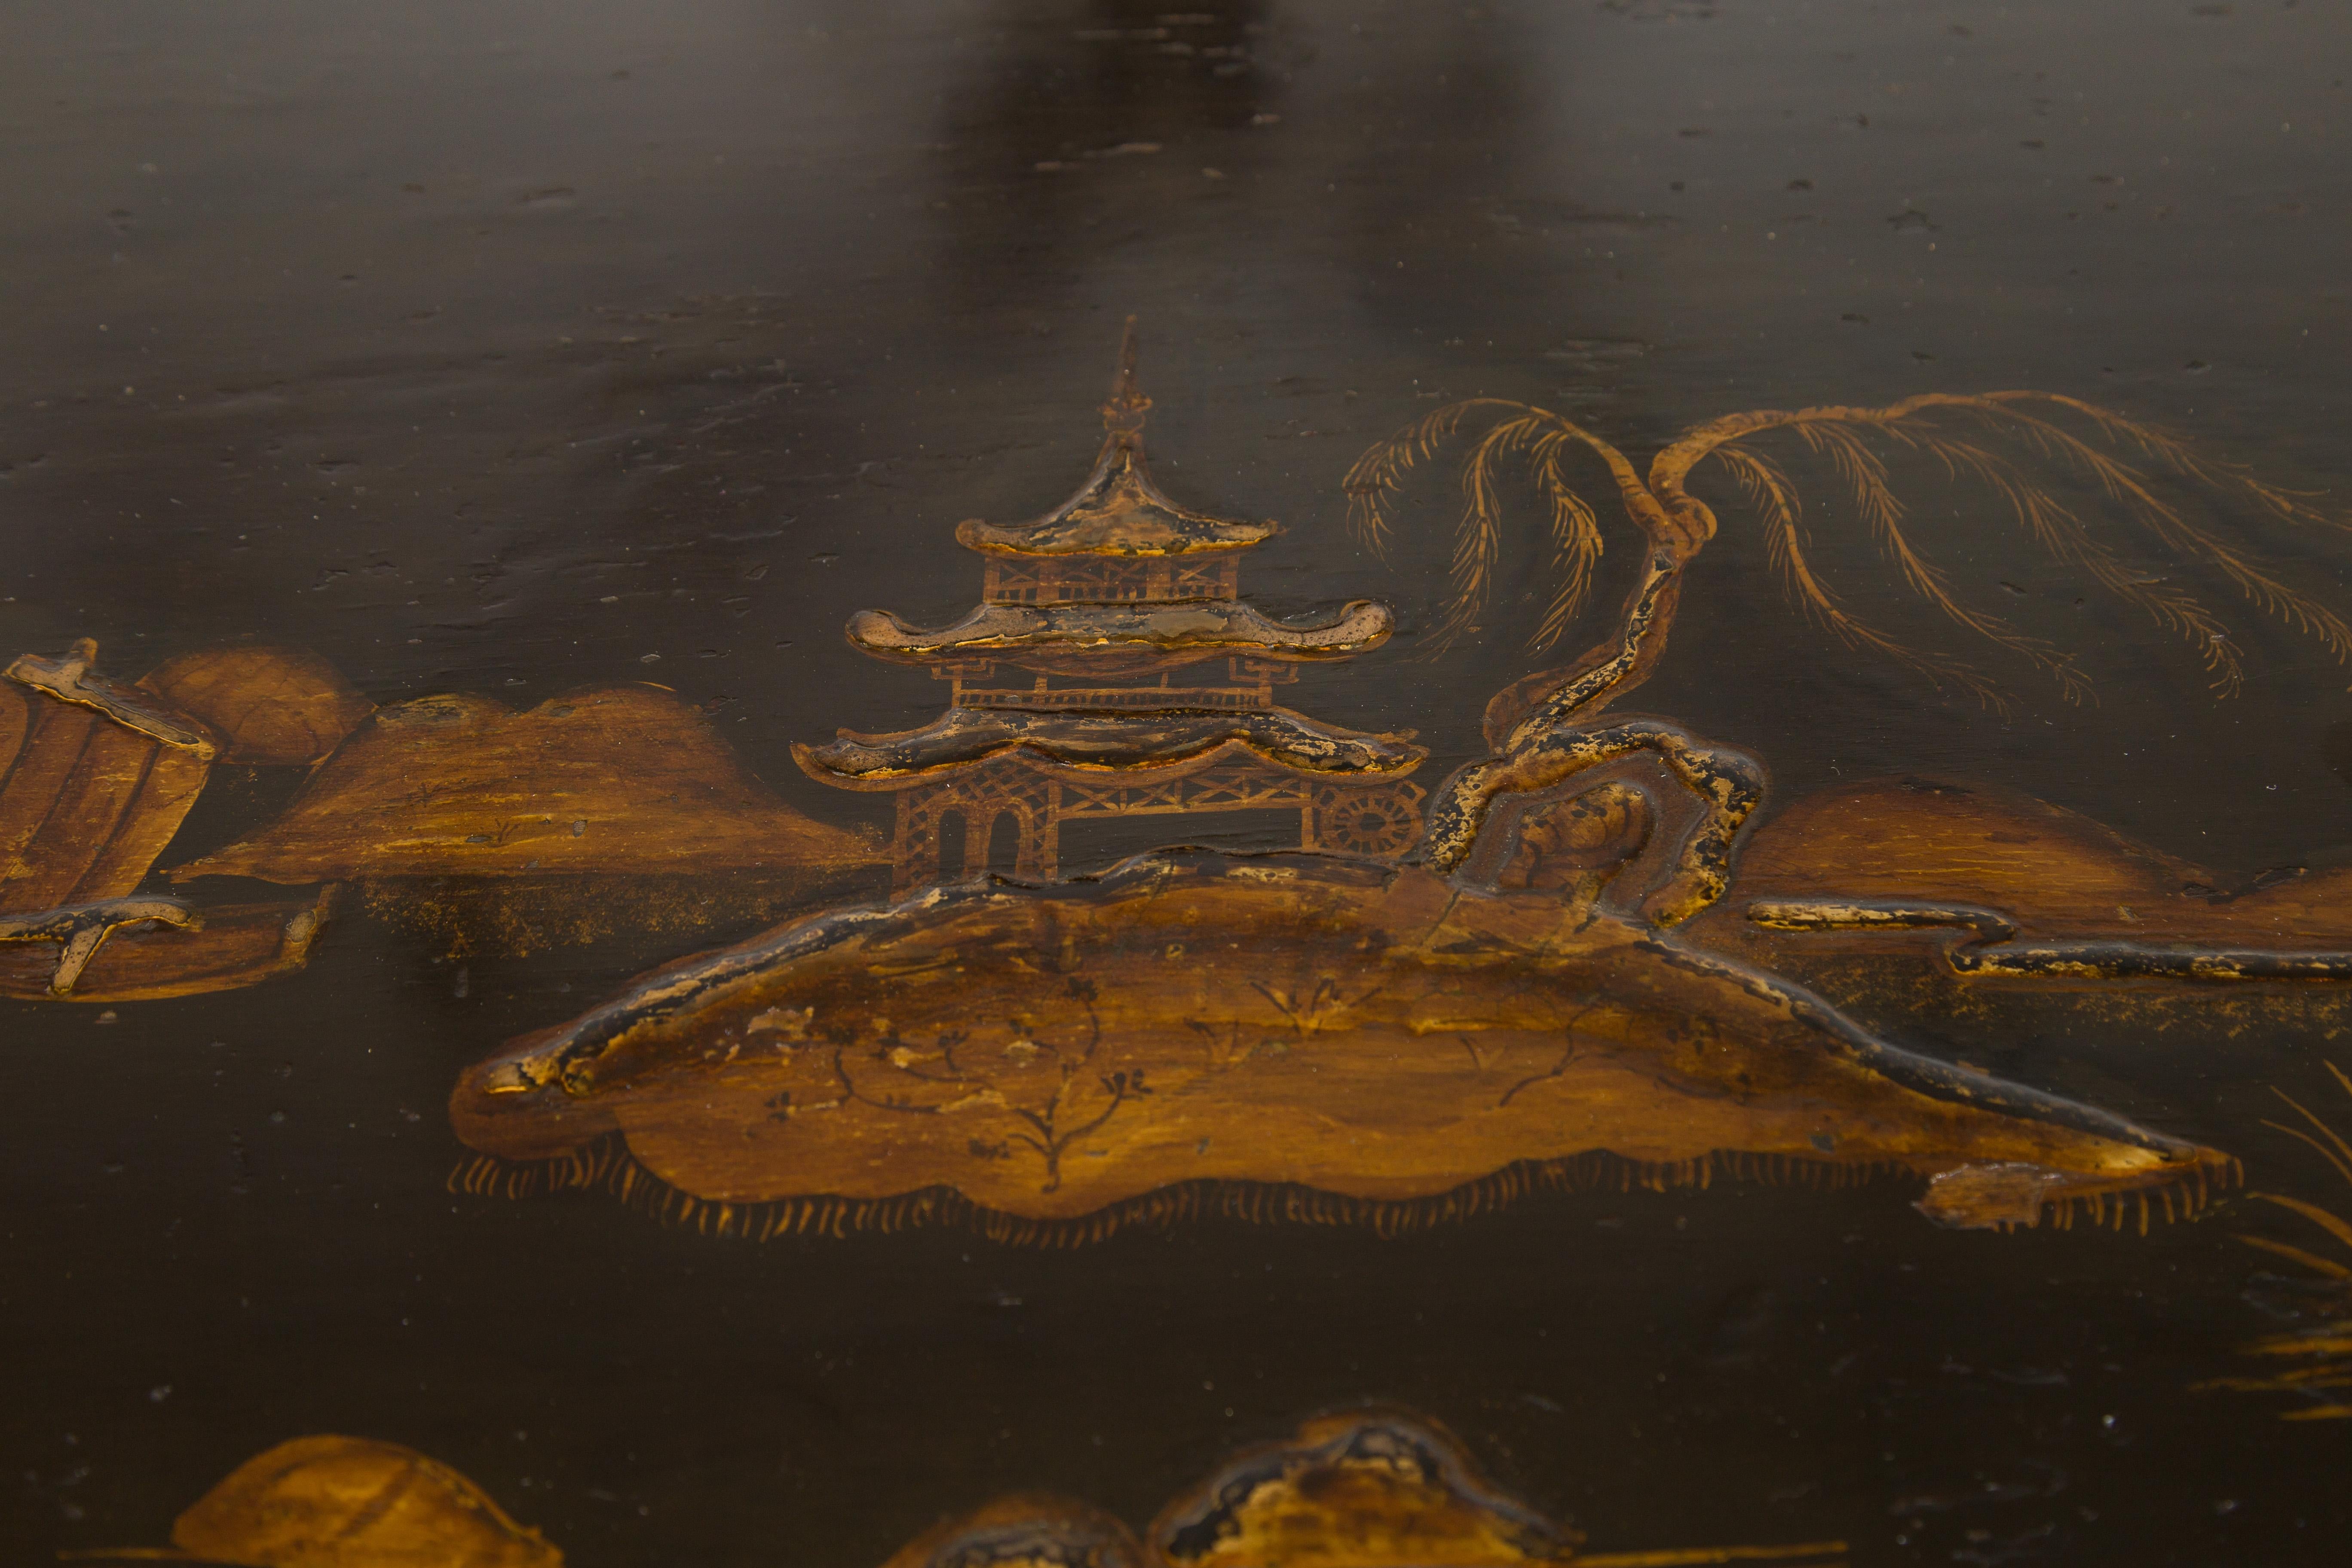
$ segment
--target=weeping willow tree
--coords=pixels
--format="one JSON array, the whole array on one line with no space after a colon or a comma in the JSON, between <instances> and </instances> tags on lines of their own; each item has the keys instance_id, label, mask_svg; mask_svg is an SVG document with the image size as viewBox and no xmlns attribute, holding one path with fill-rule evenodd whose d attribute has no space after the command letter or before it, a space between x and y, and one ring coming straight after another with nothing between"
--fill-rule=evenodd
<instances>
[{"instance_id":1,"label":"weeping willow tree","mask_svg":"<svg viewBox=\"0 0 2352 1568\"><path fill-rule=\"evenodd\" d=\"M1774 569L1794 603L1846 644L1912 668L1931 682L2004 707L2000 688L1970 663L1919 648L1855 616L1818 570L1791 458L1825 471L1851 499L1859 521L1904 586L1965 631L2053 679L2071 700L2090 690L2071 653L1967 602L1951 576L1922 546L1890 458L1981 489L2024 539L2188 643L2220 696L2242 685L2242 652L2211 606L2168 574L2140 570L2111 541L2116 526L2168 559L2223 579L2255 609L2315 638L2340 663L2352 661L2352 625L2214 530L2190 519L2176 498L2186 488L2287 525L2344 527L2307 495L2274 487L2148 426L2062 394L2009 391L1916 396L1883 407L1829 406L1731 414L1692 428L1658 451L1644 474L1612 444L1561 414L1511 400L1478 397L1442 407L1365 452L1345 479L1352 531L1384 556L1401 489L1412 470L1456 445L1465 448L1446 601L1430 646L1439 652L1482 626L1501 566L1504 541L1503 493L1522 474L1548 507L1549 550L1545 610L1530 646L1539 653L1559 646L1594 596L1612 530L1580 483L1595 464L1607 474L1644 560L1610 631L1563 666L1525 678L1488 703L1484 731L1493 755L1450 780L1434 806L1421 856L1444 867L1456 864L1496 795L1539 787L1628 750L1655 750L1673 766L1692 742L1671 726L1631 722L1596 732L1591 721L1655 668L1678 604L1683 569L1717 533L1717 513L1686 487L1711 477L1725 481L1763 534ZM2050 482L2059 474L2087 479L2104 500L2095 520L2062 500Z\"/></svg>"}]
</instances>

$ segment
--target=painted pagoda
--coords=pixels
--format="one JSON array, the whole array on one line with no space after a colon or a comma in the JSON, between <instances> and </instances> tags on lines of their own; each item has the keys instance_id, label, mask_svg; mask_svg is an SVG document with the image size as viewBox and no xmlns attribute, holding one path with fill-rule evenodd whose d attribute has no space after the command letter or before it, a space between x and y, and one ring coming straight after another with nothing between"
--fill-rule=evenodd
<instances>
[{"instance_id":1,"label":"painted pagoda","mask_svg":"<svg viewBox=\"0 0 2352 1568\"><path fill-rule=\"evenodd\" d=\"M922 630L887 612L862 611L846 625L850 642L877 658L920 667L951 686L948 710L926 728L881 735L842 731L832 742L793 748L805 772L836 788L895 794L894 891L978 872L1010 829L1016 876L1057 877L1063 825L1089 818L1275 810L1297 812L1300 846L1375 855L1397 855L1419 837L1423 790L1406 780L1427 754L1408 734L1369 734L1326 724L1276 703L1275 688L1295 680L1300 664L1344 659L1384 643L1394 625L1389 606L1362 599L1300 623L1273 621L1238 599L1241 553L1276 533L1276 523L1235 521L1190 510L1164 496L1149 475L1140 436L1150 402L1135 385L1135 325L1130 320L1097 463L1083 488L1053 512L1018 526L964 521L955 537L984 560L982 604L951 626Z\"/></svg>"}]
</instances>

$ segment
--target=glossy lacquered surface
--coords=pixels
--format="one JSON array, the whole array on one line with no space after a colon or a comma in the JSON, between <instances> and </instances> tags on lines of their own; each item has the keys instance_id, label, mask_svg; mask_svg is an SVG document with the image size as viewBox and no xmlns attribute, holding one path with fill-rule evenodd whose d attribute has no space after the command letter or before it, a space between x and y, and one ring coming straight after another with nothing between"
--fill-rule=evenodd
<instances>
[{"instance_id":1,"label":"glossy lacquered surface","mask_svg":"<svg viewBox=\"0 0 2352 1568\"><path fill-rule=\"evenodd\" d=\"M1244 1563L1263 1538L1202 1479L1412 1452L1422 1481L1364 1508L1447 1512L1449 1563L1783 1543L1853 1563L2330 1563L2345 1548L2341 1410L2325 1369L2344 1300L2345 1152L2352 778L2345 414L2347 20L2319 5L1320 4L403 4L10 6L0 59L0 662L26 655L0 744L62 779L0 807L42 935L1 944L1 1533L20 1558L169 1542L180 1516L253 1456L321 1436L320 1509L402 1476L467 1516L482 1561L871 1566L999 1499L1082 1499L988 1514L1166 1562ZM990 869L1041 885L1181 843L1223 877L1177 936L1069 889L996 890L838 983L776 961L739 997L631 1046L632 1111L540 1061L659 966ZM1180 529L1239 560L1186 579L1150 540L1071 565L1016 548L1133 435ZM1805 1103L1880 1118L1856 1165L1762 1087L1790 1049L1872 1065ZM833 1050L916 1108L998 1093L1004 1125L904 1141L813 1052ZM1099 1205L1018 1164L1108 1105ZM180 900L204 926L113 925L61 992L54 960L113 898ZM232 1492L201 1549L261 1568L378 1558L259 1555ZM1509 1123L1489 1101L1522 1079L1597 1110ZM931 1051L958 1028L998 1055L951 1093ZM794 1115L864 1122L800 1161ZM1725 1099L1675 1114L1713 1048ZM1445 1051L1443 1088L1381 1064ZM1794 986L1829 1011L1756 1022Z\"/></svg>"}]
</instances>

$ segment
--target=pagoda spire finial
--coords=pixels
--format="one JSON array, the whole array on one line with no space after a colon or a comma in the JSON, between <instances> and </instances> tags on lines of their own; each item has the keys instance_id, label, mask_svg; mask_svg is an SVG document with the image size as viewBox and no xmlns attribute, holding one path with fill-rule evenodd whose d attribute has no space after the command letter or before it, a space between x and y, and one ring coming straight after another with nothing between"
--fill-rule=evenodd
<instances>
[{"instance_id":1,"label":"pagoda spire finial","mask_svg":"<svg viewBox=\"0 0 2352 1568\"><path fill-rule=\"evenodd\" d=\"M1120 353L1119 366L1111 396L1102 408L1106 432L1113 437L1135 437L1140 434L1151 400L1138 390L1136 372L1139 351L1138 318L1130 314L1126 320Z\"/></svg>"},{"instance_id":2,"label":"pagoda spire finial","mask_svg":"<svg viewBox=\"0 0 2352 1568\"><path fill-rule=\"evenodd\" d=\"M1079 556L1141 558L1228 551L1256 544L1278 531L1275 523L1244 521L1191 510L1162 493L1150 479L1141 433L1152 401L1138 388L1138 318L1127 317L1117 374L1107 401L1100 405L1105 432L1092 473L1076 492L1052 511L1027 523L1005 526L968 519L958 526L955 538L968 549L1002 556ZM1108 591L1098 583L1091 592Z\"/></svg>"}]
</instances>

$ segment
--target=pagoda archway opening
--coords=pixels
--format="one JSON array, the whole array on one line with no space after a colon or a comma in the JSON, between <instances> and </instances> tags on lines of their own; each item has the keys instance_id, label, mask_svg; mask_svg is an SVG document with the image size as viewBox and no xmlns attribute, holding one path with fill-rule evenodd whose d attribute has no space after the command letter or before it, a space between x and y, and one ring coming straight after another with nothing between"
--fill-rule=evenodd
<instances>
[{"instance_id":1,"label":"pagoda archway opening","mask_svg":"<svg viewBox=\"0 0 2352 1568\"><path fill-rule=\"evenodd\" d=\"M986 844L986 869L1009 875L1017 872L1022 859L1022 841L1024 836L1024 825L1013 809L1006 808L997 812L990 824Z\"/></svg>"},{"instance_id":2,"label":"pagoda archway opening","mask_svg":"<svg viewBox=\"0 0 2352 1568\"><path fill-rule=\"evenodd\" d=\"M950 808L940 814L935 827L939 873L941 880L952 880L961 878L966 872L968 828L964 812Z\"/></svg>"}]
</instances>

